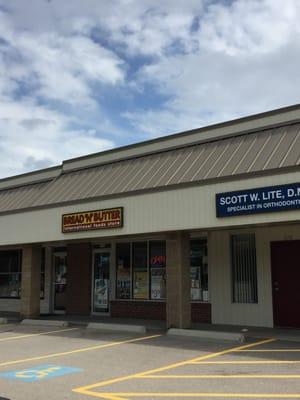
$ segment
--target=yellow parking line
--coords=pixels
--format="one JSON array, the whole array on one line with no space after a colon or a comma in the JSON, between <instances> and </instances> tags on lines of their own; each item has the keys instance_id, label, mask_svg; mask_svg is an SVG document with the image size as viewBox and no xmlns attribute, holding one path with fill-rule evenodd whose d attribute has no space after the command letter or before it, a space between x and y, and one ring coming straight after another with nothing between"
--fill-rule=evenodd
<instances>
[{"instance_id":1,"label":"yellow parking line","mask_svg":"<svg viewBox=\"0 0 300 400\"><path fill-rule=\"evenodd\" d=\"M278 398L282 399L289 398L300 398L300 394L294 394L262 393L154 393L156 392L148 393L150 392L136 393L127 392L121 393L101 393L91 392L85 394L90 394L91 396L100 398L104 399L115 400L125 400L130 397L181 397L186 398L190 397L193 398L197 397L208 398L260 398L262 399L269 398L273 399Z\"/></svg>"},{"instance_id":2,"label":"yellow parking line","mask_svg":"<svg viewBox=\"0 0 300 400\"><path fill-rule=\"evenodd\" d=\"M274 374L270 375L271 374L254 375L244 374L226 375L203 374L199 375L153 375L139 376L136 378L145 379L300 379L300 374L294 375L278 375Z\"/></svg>"},{"instance_id":3,"label":"yellow parking line","mask_svg":"<svg viewBox=\"0 0 300 400\"><path fill-rule=\"evenodd\" d=\"M285 361L279 360L280 361L272 360L262 360L256 361L250 360L252 361L213 361L203 362L199 361L190 362L190 364L194 364L199 365L199 364L206 365L212 365L235 364L283 364L299 364L300 362L300 361L295 361L283 360Z\"/></svg>"},{"instance_id":4,"label":"yellow parking line","mask_svg":"<svg viewBox=\"0 0 300 400\"><path fill-rule=\"evenodd\" d=\"M5 341L15 340L20 339L43 335L56 333L61 332L65 332L70 331L77 330L80 328L67 328L69 329L64 329L51 331L41 332L43 333L28 334L15 336L4 338L0 338L0 342Z\"/></svg>"},{"instance_id":5,"label":"yellow parking line","mask_svg":"<svg viewBox=\"0 0 300 400\"><path fill-rule=\"evenodd\" d=\"M300 352L300 349L294 349L288 348L290 349L259 349L239 350L235 350L238 352Z\"/></svg>"},{"instance_id":6,"label":"yellow parking line","mask_svg":"<svg viewBox=\"0 0 300 400\"><path fill-rule=\"evenodd\" d=\"M18 364L27 362L36 361L44 359L59 357L74 354L106 348L120 345L128 343L131 343L154 338L161 336L162 335L151 335L153 336L148 336L132 339L124 340L122 341L112 342L102 345L98 345L90 347L87 347L69 351L58 353L54 353L46 355L39 356L25 359L9 361L8 362L0 363L0 367Z\"/></svg>"},{"instance_id":7,"label":"yellow parking line","mask_svg":"<svg viewBox=\"0 0 300 400\"><path fill-rule=\"evenodd\" d=\"M105 381L73 389L74 392L82 394L90 395L96 397L104 398L112 400L119 400L120 398L114 396L123 396L118 394L111 395L113 397L106 397L110 394L105 393L103 397L101 393L94 392L89 389L98 388L132 379L143 377L147 375L156 373L168 370L187 365L192 361L197 361L210 359L230 353L239 349L244 349L272 342L276 340L276 339L269 338L261 341L228 349L218 352L211 353L206 355L187 360L162 367L134 374L112 379Z\"/></svg>"},{"instance_id":8,"label":"yellow parking line","mask_svg":"<svg viewBox=\"0 0 300 400\"><path fill-rule=\"evenodd\" d=\"M101 396L102 399L115 400L127 400L127 399L123 397L119 397L118 393L115 393L113 397L111 392L106 394L101 394ZM90 396L96 397L100 397L100 396L95 396L94 392L90 392L93 394Z\"/></svg>"}]
</instances>

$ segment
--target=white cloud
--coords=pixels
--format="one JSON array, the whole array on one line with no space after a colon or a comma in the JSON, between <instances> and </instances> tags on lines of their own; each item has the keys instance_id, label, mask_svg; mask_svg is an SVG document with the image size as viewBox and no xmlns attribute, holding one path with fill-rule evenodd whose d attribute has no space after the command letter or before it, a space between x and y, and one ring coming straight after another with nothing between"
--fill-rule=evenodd
<instances>
[{"instance_id":1,"label":"white cloud","mask_svg":"<svg viewBox=\"0 0 300 400\"><path fill-rule=\"evenodd\" d=\"M87 35L93 28L100 28L101 33L105 32L109 40L116 44L120 44L121 50L132 54L159 55L176 41L180 41L183 46L189 49L192 45L190 34L191 25L195 16L200 14L208 0L166 0L162 2L150 0L112 0L105 2L97 0L71 0L53 0L49 1L35 0L28 0L24 3L17 0L10 0L9 6L14 12L15 18L19 26L39 33L50 32L54 29L62 34L73 32ZM27 9L34 9L37 17L33 20ZM6 5L6 0L0 0L0 6L2 1Z\"/></svg>"},{"instance_id":2,"label":"white cloud","mask_svg":"<svg viewBox=\"0 0 300 400\"><path fill-rule=\"evenodd\" d=\"M138 130L153 135L195 128L206 125L299 102L300 76L298 72L300 65L300 30L298 22L300 15L300 3L294 0L286 0L284 9L280 0L264 0L254 1L238 0L229 5L215 4L208 7L206 12L202 15L198 31L191 33L192 40L197 40L199 47L189 54L165 54L153 64L144 66L140 73L140 85L149 84L163 96L168 98L160 109L146 110L124 114Z\"/></svg>"},{"instance_id":3,"label":"white cloud","mask_svg":"<svg viewBox=\"0 0 300 400\"><path fill-rule=\"evenodd\" d=\"M8 10L0 16L0 56L0 124L2 156L2 174L56 162L75 155L97 151L114 145L110 137L122 144L130 139L138 140L192 128L286 105L299 102L300 32L299 26L300 4L297 0L265 0L246 0L224 1L202 0L166 0L162 2L150 0L112 0L108 1L90 0L25 0L0 0L0 4ZM107 100L108 87L113 96ZM131 125L130 137L126 123ZM103 106L111 107L106 113Z\"/></svg>"},{"instance_id":4,"label":"white cloud","mask_svg":"<svg viewBox=\"0 0 300 400\"><path fill-rule=\"evenodd\" d=\"M164 52L169 51L171 46L176 44L181 47L183 51L189 51L193 46L193 42L190 33L191 26L194 18L192 14L181 14L177 13L171 14L166 13L162 10L149 10L135 19L128 18L122 19L114 17L110 19L106 22L107 29L110 22L116 28L110 32L112 40L125 46L127 52L132 55L137 54L156 56L161 56Z\"/></svg>"},{"instance_id":5,"label":"white cloud","mask_svg":"<svg viewBox=\"0 0 300 400\"><path fill-rule=\"evenodd\" d=\"M112 52L95 43L88 37L78 35L74 36L62 36L57 32L36 34L32 32L13 32L13 28L9 23L7 14L0 13L0 17L4 24L1 37L6 41L4 45L7 61L0 64L1 75L7 74L12 81L22 78L23 82L28 82L36 87L36 94L48 99L58 100L67 103L84 103L91 104L93 100L92 82L114 85L124 80L124 73L122 69L123 62Z\"/></svg>"},{"instance_id":6,"label":"white cloud","mask_svg":"<svg viewBox=\"0 0 300 400\"><path fill-rule=\"evenodd\" d=\"M47 109L34 103L30 100L24 100L17 103L8 100L2 102L0 108L0 144L1 158L0 162L1 168L0 176L2 177L49 166L59 163L64 159L89 153L105 150L113 147L114 143L110 140L98 138L95 131L88 131L70 128L70 120L66 117L56 112Z\"/></svg>"},{"instance_id":7,"label":"white cloud","mask_svg":"<svg viewBox=\"0 0 300 400\"><path fill-rule=\"evenodd\" d=\"M284 3L280 0L239 0L233 2L231 6L227 7L223 4L215 3L209 7L201 22L201 26L198 37L200 47L232 55L243 54L262 54L276 51L295 39L295 35L299 36L300 31L299 22L300 4L298 0L286 0Z\"/></svg>"},{"instance_id":8,"label":"white cloud","mask_svg":"<svg viewBox=\"0 0 300 400\"><path fill-rule=\"evenodd\" d=\"M129 120L136 129L144 135L143 139L145 140L150 137L158 137L199 127L203 122L203 118L198 117L192 113L178 112L176 113L172 110L165 109L161 110L144 110L141 112L126 112L122 115Z\"/></svg>"},{"instance_id":9,"label":"white cloud","mask_svg":"<svg viewBox=\"0 0 300 400\"><path fill-rule=\"evenodd\" d=\"M104 132L101 127L97 130L90 128L80 128L81 121L77 114L83 115L82 108L92 109L103 119L103 125L113 129L113 125L108 122L94 98L93 87L94 83L113 86L122 82L124 77L122 66L123 62L111 51L93 42L90 38L78 35L74 36L63 36L56 32L46 32L39 35L29 31L21 32L14 28L9 14L0 11L0 135L1 141L0 176L5 176L56 164L67 158L104 150L114 146L113 141L98 136ZM74 115L62 111L53 101L58 101L72 107ZM90 115L86 110L86 118ZM84 125L89 126L89 120Z\"/></svg>"},{"instance_id":10,"label":"white cloud","mask_svg":"<svg viewBox=\"0 0 300 400\"><path fill-rule=\"evenodd\" d=\"M94 81L113 85L123 80L123 73L120 67L122 64L121 60L110 51L96 44L91 40L85 37L60 37L55 34L45 34L36 39L30 35L22 36L18 43L18 47L26 58L26 62L30 73L36 74L39 87L38 93L44 97L62 101L68 103L90 103L93 98L92 88L90 84Z\"/></svg>"}]
</instances>

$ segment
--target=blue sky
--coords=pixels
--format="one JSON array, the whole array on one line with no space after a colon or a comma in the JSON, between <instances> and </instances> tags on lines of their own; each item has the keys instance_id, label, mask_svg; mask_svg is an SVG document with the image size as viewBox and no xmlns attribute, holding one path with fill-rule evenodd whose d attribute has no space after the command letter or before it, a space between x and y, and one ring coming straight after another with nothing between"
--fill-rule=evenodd
<instances>
[{"instance_id":1,"label":"blue sky","mask_svg":"<svg viewBox=\"0 0 300 400\"><path fill-rule=\"evenodd\" d=\"M300 0L238 0L234 1L184 0L71 0L0 0L0 178L58 164L65 159L194 128L292 104L299 103L300 73Z\"/></svg>"}]
</instances>

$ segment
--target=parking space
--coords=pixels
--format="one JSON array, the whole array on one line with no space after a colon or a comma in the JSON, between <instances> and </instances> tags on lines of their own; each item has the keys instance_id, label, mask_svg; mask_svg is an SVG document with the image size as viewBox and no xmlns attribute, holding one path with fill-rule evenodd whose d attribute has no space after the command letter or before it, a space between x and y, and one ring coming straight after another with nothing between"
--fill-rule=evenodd
<instances>
[{"instance_id":1,"label":"parking space","mask_svg":"<svg viewBox=\"0 0 300 400\"><path fill-rule=\"evenodd\" d=\"M272 339L267 339L207 354L178 363L166 365L156 369L143 371L136 374L121 377L107 381L102 381L83 387L75 389L75 392L96 398L115 400L122 400L134 398L145 399L158 399L169 398L173 399L196 398L217 398L221 399L236 398L257 398L264 399L269 398L273 399L280 398L300 398L300 347L295 347L295 343L276 341ZM207 347L214 348L212 344L206 343Z\"/></svg>"},{"instance_id":2,"label":"parking space","mask_svg":"<svg viewBox=\"0 0 300 400\"><path fill-rule=\"evenodd\" d=\"M97 398L116 400L134 399L193 398L284 398L300 398L300 347L295 343L265 339L234 346L224 342L218 343L189 338L170 337L158 332L145 335L92 331L76 326L68 328L56 329L44 327L32 327L17 325L0 327L0 397L12 400L37 399L57 399L91 400Z\"/></svg>"},{"instance_id":3,"label":"parking space","mask_svg":"<svg viewBox=\"0 0 300 400\"><path fill-rule=\"evenodd\" d=\"M58 329L15 325L8 328L3 326L0 330L0 397L12 399L39 399L44 398L41 394L45 391L49 392L49 398L79 398L71 391L76 385L86 383L91 376L95 379L101 376L107 379L115 370L119 374L124 371L120 366L120 351L111 349L124 347L124 356L129 359L130 346L143 342L154 340L159 336L157 334L143 335L135 335L123 333L104 333L88 331L84 328L76 327ZM110 359L110 365L103 361Z\"/></svg>"}]
</instances>

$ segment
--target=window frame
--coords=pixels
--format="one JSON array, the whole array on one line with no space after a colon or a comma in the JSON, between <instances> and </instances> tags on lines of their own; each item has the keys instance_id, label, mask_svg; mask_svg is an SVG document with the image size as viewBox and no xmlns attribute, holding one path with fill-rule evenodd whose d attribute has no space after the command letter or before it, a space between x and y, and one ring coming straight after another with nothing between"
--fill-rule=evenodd
<instances>
[{"instance_id":1,"label":"window frame","mask_svg":"<svg viewBox=\"0 0 300 400\"><path fill-rule=\"evenodd\" d=\"M146 301L150 300L150 296L149 289L150 289L149 284L149 241L145 240L137 241L132 242L131 247L131 273L132 271L131 278L131 289L132 287L131 298L132 300L145 301ZM135 273L138 272L142 272L146 273L147 277L146 288L147 292L147 296L144 298L134 297L134 291ZM134 246L139 244L146 244L146 270L140 270L135 268L134 263L135 256L134 255Z\"/></svg>"},{"instance_id":2,"label":"window frame","mask_svg":"<svg viewBox=\"0 0 300 400\"><path fill-rule=\"evenodd\" d=\"M16 296L1 296L0 294L0 300L3 299L19 300L22 297L20 296L22 285L22 250L20 249L15 249L11 250L2 250L1 253L8 252L12 253L13 252L17 254L18 267L18 271L13 271L1 272L1 267L0 270L0 275L9 275L7 276L16 275L16 273L19 277L19 284L18 295Z\"/></svg>"},{"instance_id":3,"label":"window frame","mask_svg":"<svg viewBox=\"0 0 300 400\"><path fill-rule=\"evenodd\" d=\"M157 239L159 240L152 240L148 241L148 254L149 284L149 300L152 301L166 301L166 249L166 242L165 240L161 240ZM165 295L164 297L156 298L152 298L152 269L156 269L160 268L162 269L164 268L163 282L164 286L164 291ZM164 266L153 266L151 262L152 260L152 253L151 248L155 242L163 242L164 244L164 256L163 254L164 260ZM162 292L161 286L160 288L160 292Z\"/></svg>"},{"instance_id":4,"label":"window frame","mask_svg":"<svg viewBox=\"0 0 300 400\"><path fill-rule=\"evenodd\" d=\"M115 254L116 254L115 259L115 299L122 300L128 300L132 299L132 242L125 241L123 242L116 243ZM119 291L118 284L118 272L119 274L118 267L118 250L117 246L120 245L128 245L129 247L129 279L130 283L129 290L129 298L124 298L118 297L118 289Z\"/></svg>"},{"instance_id":5,"label":"window frame","mask_svg":"<svg viewBox=\"0 0 300 400\"><path fill-rule=\"evenodd\" d=\"M146 301L157 302L165 302L166 298L155 299L151 298L151 284L152 286L151 277L151 268L150 261L151 243L160 242L164 242L165 248L165 254L166 252L166 239L154 239L150 240L144 239L145 240L141 240L131 241L120 241L116 243L116 251L115 274L115 301L127 301L142 302ZM137 243L146 243L147 247L147 298L134 298L134 268L133 264L134 246ZM130 298L119 298L118 295L118 245L122 244L130 244ZM164 267L166 269L166 263Z\"/></svg>"},{"instance_id":6,"label":"window frame","mask_svg":"<svg viewBox=\"0 0 300 400\"><path fill-rule=\"evenodd\" d=\"M0 294L0 300L3 299L20 300L21 298L22 280L22 259L23 255L22 253L22 249L14 249L12 250L1 250L0 252L16 252L20 255L18 256L19 270L16 272L4 272L2 273L0 268L0 276L3 275L7 275L18 274L20 278L20 284L19 293L21 293L17 296L1 296ZM43 296L40 295L40 300L45 300L46 282L46 251L43 247L42 249L41 256L41 279L40 292L41 294L42 287L42 283L43 285Z\"/></svg>"},{"instance_id":7,"label":"window frame","mask_svg":"<svg viewBox=\"0 0 300 400\"><path fill-rule=\"evenodd\" d=\"M190 262L190 299L191 303L199 303L210 304L210 300L209 279L209 272L208 251L208 237L206 236L201 236L197 237L191 237L190 240L190 258L189 256ZM202 283L203 285L202 278L203 272L202 270L203 266L203 262L201 265L193 266L192 263L192 242L197 242L197 241L201 243L200 246L202 246L202 242L206 241L205 242L206 246L206 252L205 256L207 259L206 266L207 264L207 289L208 299L206 300L203 299L203 290ZM191 292L192 286L191 271L193 267L198 269L200 276L200 282L201 286L200 289L202 290L201 299L192 299L192 294Z\"/></svg>"}]
</instances>

